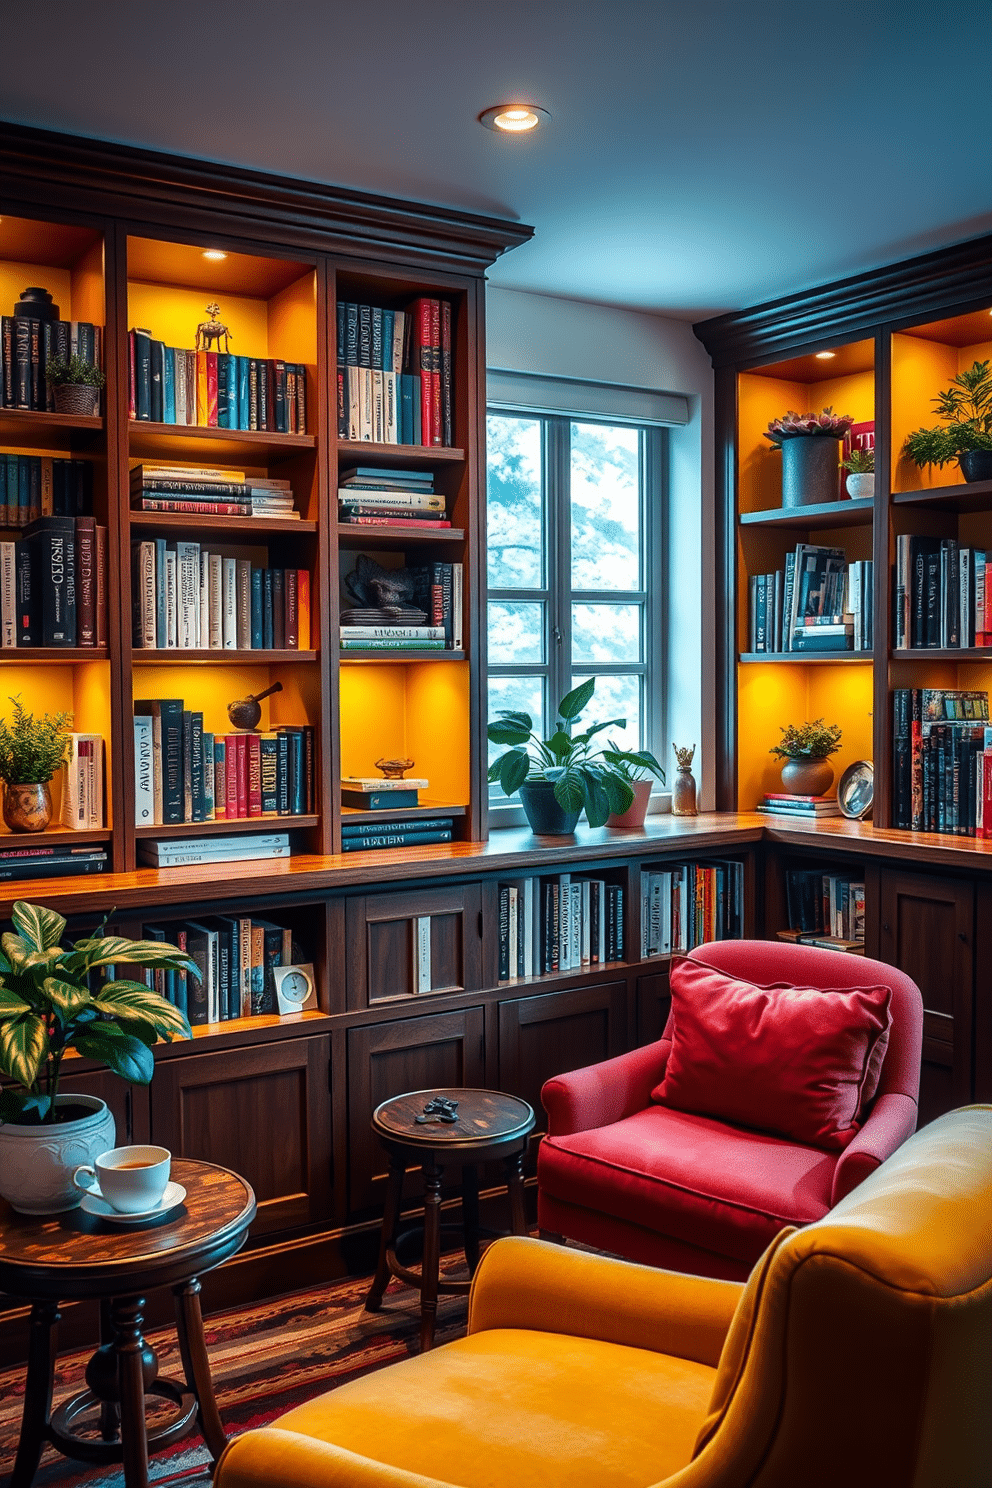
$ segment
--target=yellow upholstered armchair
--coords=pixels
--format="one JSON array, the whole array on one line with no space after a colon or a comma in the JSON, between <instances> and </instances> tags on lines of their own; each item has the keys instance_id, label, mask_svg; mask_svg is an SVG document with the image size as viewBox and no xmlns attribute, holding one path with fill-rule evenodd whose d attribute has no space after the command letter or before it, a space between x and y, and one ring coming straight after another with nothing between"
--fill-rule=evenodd
<instances>
[{"instance_id":1,"label":"yellow upholstered armchair","mask_svg":"<svg viewBox=\"0 0 992 1488\"><path fill-rule=\"evenodd\" d=\"M777 1236L745 1284L655 1270L524 1239L499 1240L483 1257L471 1294L468 1337L345 1385L228 1445L216 1473L217 1488L619 1488L986 1488L992 1480L992 1109L976 1105L943 1117L914 1136L823 1219Z\"/></svg>"}]
</instances>

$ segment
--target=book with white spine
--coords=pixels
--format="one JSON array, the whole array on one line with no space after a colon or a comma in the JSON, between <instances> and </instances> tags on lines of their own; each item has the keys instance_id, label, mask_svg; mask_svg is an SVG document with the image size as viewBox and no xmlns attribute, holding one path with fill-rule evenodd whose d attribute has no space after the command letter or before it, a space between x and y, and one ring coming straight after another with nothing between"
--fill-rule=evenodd
<instances>
[{"instance_id":1,"label":"book with white spine","mask_svg":"<svg viewBox=\"0 0 992 1488\"><path fill-rule=\"evenodd\" d=\"M206 549L201 549L200 558L200 605L199 648L205 650L210 648L211 603L211 585L210 554Z\"/></svg>"},{"instance_id":2,"label":"book with white spine","mask_svg":"<svg viewBox=\"0 0 992 1488\"><path fill-rule=\"evenodd\" d=\"M209 564L210 615L209 624L209 649L223 649L223 560L219 553L209 552Z\"/></svg>"},{"instance_id":3,"label":"book with white spine","mask_svg":"<svg viewBox=\"0 0 992 1488\"><path fill-rule=\"evenodd\" d=\"M237 560L232 557L222 557L222 625L223 649L238 650L237 605Z\"/></svg>"},{"instance_id":4,"label":"book with white spine","mask_svg":"<svg viewBox=\"0 0 992 1488\"><path fill-rule=\"evenodd\" d=\"M200 627L199 602L200 578L200 544L188 541L178 541L176 545L177 562L178 614L178 644L180 649L190 650L198 648Z\"/></svg>"},{"instance_id":5,"label":"book with white spine","mask_svg":"<svg viewBox=\"0 0 992 1488\"><path fill-rule=\"evenodd\" d=\"M134 732L135 808L135 827L155 824L154 798L153 719L147 715L136 715L133 720Z\"/></svg>"},{"instance_id":6,"label":"book with white spine","mask_svg":"<svg viewBox=\"0 0 992 1488\"><path fill-rule=\"evenodd\" d=\"M16 648L16 627L17 606L16 583L16 544L11 541L0 542L0 645L4 649Z\"/></svg>"},{"instance_id":7,"label":"book with white spine","mask_svg":"<svg viewBox=\"0 0 992 1488\"><path fill-rule=\"evenodd\" d=\"M165 648L173 649L178 646L178 592L177 555L175 549L170 547L166 549L164 557L165 625ZM159 582L164 582L161 576Z\"/></svg>"}]
</instances>

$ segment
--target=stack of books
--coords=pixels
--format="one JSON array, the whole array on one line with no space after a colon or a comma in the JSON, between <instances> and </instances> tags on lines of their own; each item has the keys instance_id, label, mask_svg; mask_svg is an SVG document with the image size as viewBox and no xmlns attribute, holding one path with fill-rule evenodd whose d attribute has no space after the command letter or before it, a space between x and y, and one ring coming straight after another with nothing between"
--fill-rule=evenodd
<instances>
[{"instance_id":1,"label":"stack of books","mask_svg":"<svg viewBox=\"0 0 992 1488\"><path fill-rule=\"evenodd\" d=\"M390 779L374 777L341 776L341 801L343 806L365 811L413 808L419 806L419 791L429 787L429 780L422 778Z\"/></svg>"},{"instance_id":2,"label":"stack of books","mask_svg":"<svg viewBox=\"0 0 992 1488\"><path fill-rule=\"evenodd\" d=\"M6 649L37 647L87 648L107 645L107 527L98 526L92 516L52 516L38 518L24 530L23 540L0 542L0 647Z\"/></svg>"},{"instance_id":3,"label":"stack of books","mask_svg":"<svg viewBox=\"0 0 992 1488\"><path fill-rule=\"evenodd\" d=\"M93 465L89 460L31 455L0 454L0 528L24 528L41 516L76 516L93 515Z\"/></svg>"},{"instance_id":4,"label":"stack of books","mask_svg":"<svg viewBox=\"0 0 992 1488\"><path fill-rule=\"evenodd\" d=\"M146 982L186 1015L191 1026L227 1021L234 1018L275 1014L278 1008L273 970L279 966L300 964L303 956L294 945L292 932L269 921L245 916L208 916L200 920L169 924L146 924L143 933L147 939L166 941L189 953L201 973L199 979L179 970L146 971Z\"/></svg>"},{"instance_id":5,"label":"stack of books","mask_svg":"<svg viewBox=\"0 0 992 1488\"><path fill-rule=\"evenodd\" d=\"M893 690L893 826L914 830L970 837L992 836L992 730L988 726L988 695L986 691L945 689L902 688Z\"/></svg>"},{"instance_id":6,"label":"stack of books","mask_svg":"<svg viewBox=\"0 0 992 1488\"><path fill-rule=\"evenodd\" d=\"M363 650L461 650L463 645L464 578L462 564L440 561L407 569L413 581L413 605L353 606L341 610L339 636L342 651Z\"/></svg>"},{"instance_id":7,"label":"stack of books","mask_svg":"<svg viewBox=\"0 0 992 1488\"><path fill-rule=\"evenodd\" d=\"M310 575L308 569L256 568L249 559L213 552L192 541L162 538L132 541L132 645L138 649L269 650L309 650L311 638L310 615Z\"/></svg>"},{"instance_id":8,"label":"stack of books","mask_svg":"<svg viewBox=\"0 0 992 1488\"><path fill-rule=\"evenodd\" d=\"M389 819L374 823L356 823L349 821L346 815L342 825L342 851L346 853L355 851L390 848L413 845L450 842L453 837L453 818L441 816Z\"/></svg>"},{"instance_id":9,"label":"stack of books","mask_svg":"<svg viewBox=\"0 0 992 1488\"><path fill-rule=\"evenodd\" d=\"M100 873L104 871L108 856L105 848L98 846L43 845L35 839L30 845L8 846L13 838L6 836L0 839L0 881Z\"/></svg>"},{"instance_id":10,"label":"stack of books","mask_svg":"<svg viewBox=\"0 0 992 1488\"><path fill-rule=\"evenodd\" d=\"M55 355L65 360L76 354L91 366L102 366L102 326L82 321L41 320L18 316L3 316L0 320L0 407L23 410L54 411L54 394L46 379L46 366Z\"/></svg>"},{"instance_id":11,"label":"stack of books","mask_svg":"<svg viewBox=\"0 0 992 1488\"><path fill-rule=\"evenodd\" d=\"M291 484L288 480L263 478L237 470L169 465L139 465L132 467L130 474L131 507L136 511L298 520L300 515L295 509Z\"/></svg>"},{"instance_id":12,"label":"stack of books","mask_svg":"<svg viewBox=\"0 0 992 1488\"><path fill-rule=\"evenodd\" d=\"M452 525L446 518L445 496L434 491L434 478L430 473L388 470L369 466L359 466L341 472L338 491L339 521L346 524L365 526L401 525L406 527L431 529L448 528Z\"/></svg>"},{"instance_id":13,"label":"stack of books","mask_svg":"<svg viewBox=\"0 0 992 1488\"><path fill-rule=\"evenodd\" d=\"M315 806L314 783L314 731L311 725L281 726L269 732L238 731L219 736L204 730L202 711L185 709L182 698L135 700L134 709L135 826L146 826L313 814Z\"/></svg>"},{"instance_id":14,"label":"stack of books","mask_svg":"<svg viewBox=\"0 0 992 1488\"><path fill-rule=\"evenodd\" d=\"M172 348L153 338L148 330L136 328L128 332L129 374L129 417L133 420L237 430L305 434L307 425L307 378L305 365L277 359L253 358L226 353Z\"/></svg>"},{"instance_id":15,"label":"stack of books","mask_svg":"<svg viewBox=\"0 0 992 1488\"><path fill-rule=\"evenodd\" d=\"M663 870L644 870L641 875L641 954L644 959L671 955L714 940L739 938L743 933L743 863L731 860L673 865Z\"/></svg>"},{"instance_id":16,"label":"stack of books","mask_svg":"<svg viewBox=\"0 0 992 1488\"><path fill-rule=\"evenodd\" d=\"M896 649L952 649L992 646L992 604L987 594L987 576L992 553L961 545L957 539L902 534L896 540L894 619Z\"/></svg>"},{"instance_id":17,"label":"stack of books","mask_svg":"<svg viewBox=\"0 0 992 1488\"><path fill-rule=\"evenodd\" d=\"M405 311L339 301L337 305L337 410L339 439L377 443L446 446L453 444L452 333L452 308L449 302L421 296Z\"/></svg>"},{"instance_id":18,"label":"stack of books","mask_svg":"<svg viewBox=\"0 0 992 1488\"><path fill-rule=\"evenodd\" d=\"M813 652L838 650L871 651L873 644L873 562L861 559L846 565L844 550L801 542L785 559L784 568L772 573L751 576L749 595L749 650L753 653Z\"/></svg>"},{"instance_id":19,"label":"stack of books","mask_svg":"<svg viewBox=\"0 0 992 1488\"><path fill-rule=\"evenodd\" d=\"M225 864L238 862L288 858L291 854L288 831L270 833L160 840L140 840L137 845L138 863L158 868L189 866L207 863Z\"/></svg>"},{"instance_id":20,"label":"stack of books","mask_svg":"<svg viewBox=\"0 0 992 1488\"><path fill-rule=\"evenodd\" d=\"M70 733L68 737L68 751L66 761L62 768L62 791L61 822L63 826L75 830L102 829L105 821L104 806L104 739L100 734Z\"/></svg>"},{"instance_id":21,"label":"stack of books","mask_svg":"<svg viewBox=\"0 0 992 1488\"><path fill-rule=\"evenodd\" d=\"M755 809L757 813L810 820L841 816L840 807L835 797L797 795L781 792L766 792Z\"/></svg>"},{"instance_id":22,"label":"stack of books","mask_svg":"<svg viewBox=\"0 0 992 1488\"><path fill-rule=\"evenodd\" d=\"M828 874L820 871L791 869L785 873L787 911L790 929L778 932L778 938L864 954L865 914L865 882L847 874Z\"/></svg>"},{"instance_id":23,"label":"stack of books","mask_svg":"<svg viewBox=\"0 0 992 1488\"><path fill-rule=\"evenodd\" d=\"M525 878L499 884L499 981L519 978L560 972L624 959L624 893L622 885L595 878L578 878L566 873L552 878Z\"/></svg>"}]
</instances>

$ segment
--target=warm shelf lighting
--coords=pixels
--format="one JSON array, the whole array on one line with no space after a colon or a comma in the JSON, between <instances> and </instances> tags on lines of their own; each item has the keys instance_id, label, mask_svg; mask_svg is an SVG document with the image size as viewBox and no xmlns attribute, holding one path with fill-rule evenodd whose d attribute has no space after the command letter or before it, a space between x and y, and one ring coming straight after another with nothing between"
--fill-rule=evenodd
<instances>
[{"instance_id":1,"label":"warm shelf lighting","mask_svg":"<svg viewBox=\"0 0 992 1488\"><path fill-rule=\"evenodd\" d=\"M226 259L227 253L221 250L212 250L203 250L203 257L211 261L220 261Z\"/></svg>"},{"instance_id":2,"label":"warm shelf lighting","mask_svg":"<svg viewBox=\"0 0 992 1488\"><path fill-rule=\"evenodd\" d=\"M491 107L479 115L479 122L491 130L510 133L521 133L534 131L543 121L550 120L550 114L545 110L533 104L508 103Z\"/></svg>"},{"instance_id":3,"label":"warm shelf lighting","mask_svg":"<svg viewBox=\"0 0 992 1488\"><path fill-rule=\"evenodd\" d=\"M835 357L836 353L832 351L822 351L819 353L815 354L816 359L825 360L833 359Z\"/></svg>"}]
</instances>

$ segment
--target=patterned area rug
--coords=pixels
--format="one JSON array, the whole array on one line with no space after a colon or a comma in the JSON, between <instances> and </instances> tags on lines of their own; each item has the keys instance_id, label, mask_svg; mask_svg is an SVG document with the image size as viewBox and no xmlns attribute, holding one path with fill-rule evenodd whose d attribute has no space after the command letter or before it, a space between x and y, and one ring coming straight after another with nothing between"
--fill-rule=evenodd
<instances>
[{"instance_id":1,"label":"patterned area rug","mask_svg":"<svg viewBox=\"0 0 992 1488\"><path fill-rule=\"evenodd\" d=\"M295 1293L245 1309L211 1315L204 1324L217 1400L228 1434L233 1436L272 1421L288 1409L338 1385L419 1351L419 1298L411 1289L393 1281L377 1315L362 1310L369 1278L348 1279L321 1290ZM210 1457L196 1430L149 1461L152 1484L198 1488L209 1483ZM124 1488L120 1467L92 1467L64 1458L47 1446L33 1488ZM0 1371L0 1480L10 1472L16 1451L24 1389L24 1365ZM91 1349L58 1357L54 1396L55 1408L85 1387L83 1374ZM464 1333L467 1310L466 1297L440 1297L436 1341L445 1342ZM181 1369L174 1330L158 1330L147 1335L159 1357L161 1376L180 1377Z\"/></svg>"}]
</instances>

